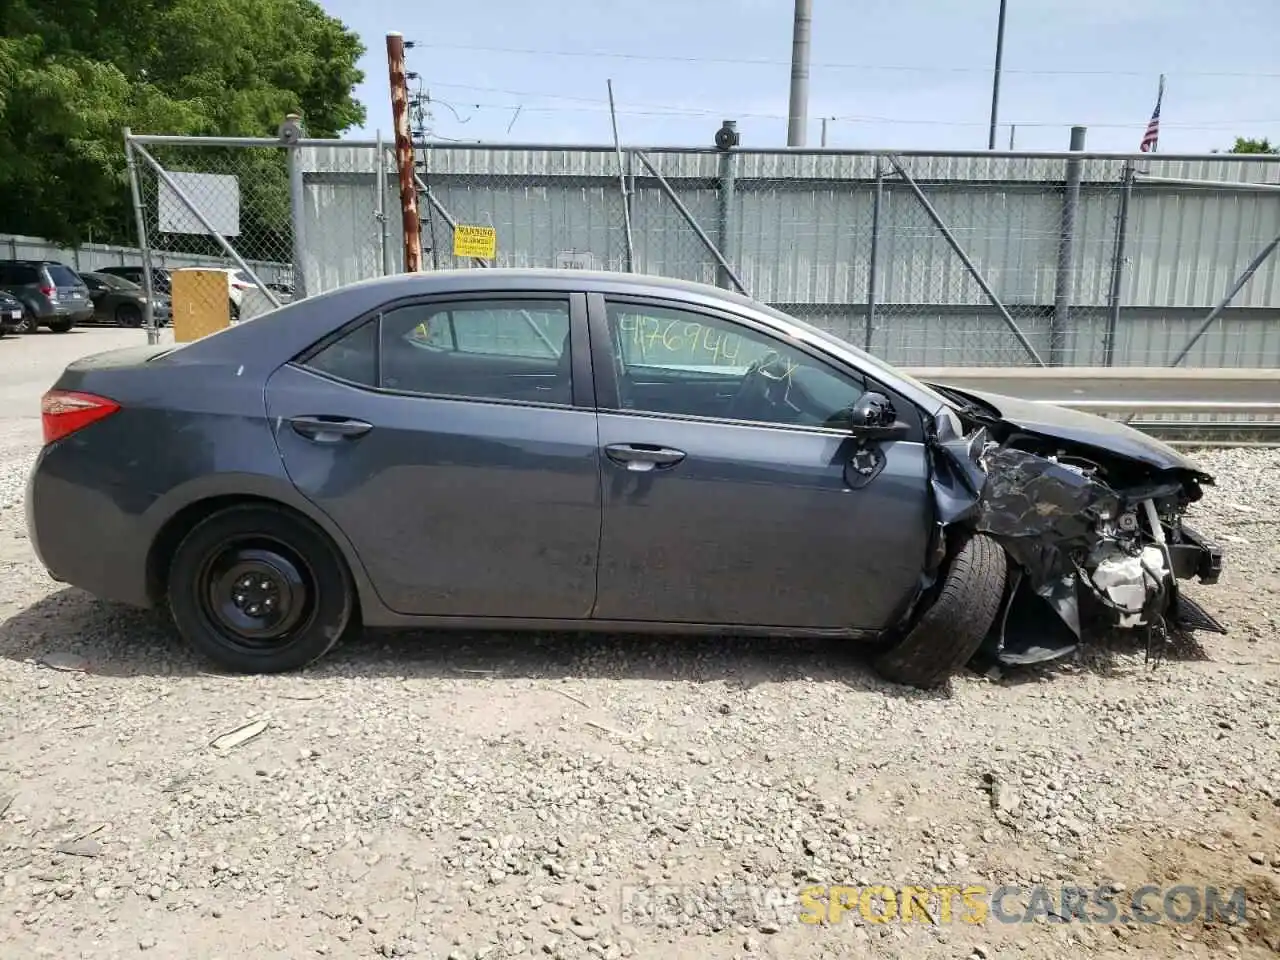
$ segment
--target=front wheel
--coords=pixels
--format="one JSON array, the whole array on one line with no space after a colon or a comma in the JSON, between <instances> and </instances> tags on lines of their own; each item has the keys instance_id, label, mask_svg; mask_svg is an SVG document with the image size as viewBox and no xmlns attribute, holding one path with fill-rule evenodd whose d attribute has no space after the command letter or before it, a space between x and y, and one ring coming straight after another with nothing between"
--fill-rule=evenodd
<instances>
[{"instance_id":1,"label":"front wheel","mask_svg":"<svg viewBox=\"0 0 1280 960\"><path fill-rule=\"evenodd\" d=\"M238 673L279 673L301 668L326 654L342 637L358 628L358 612L352 580L343 558L329 539L309 522L272 506L247 505L224 508L196 525L180 544L171 563L168 585L169 606L179 632L196 651L225 668Z\"/></svg>"},{"instance_id":2,"label":"front wheel","mask_svg":"<svg viewBox=\"0 0 1280 960\"><path fill-rule=\"evenodd\" d=\"M890 681L923 688L940 686L976 654L1000 610L1007 578L1007 557L999 542L984 534L972 534L961 543L949 563L934 599L905 637L875 661L875 670Z\"/></svg>"},{"instance_id":3,"label":"front wheel","mask_svg":"<svg viewBox=\"0 0 1280 960\"><path fill-rule=\"evenodd\" d=\"M52 332L59 334L69 332L73 326L72 320L57 320L50 323L50 328Z\"/></svg>"}]
</instances>

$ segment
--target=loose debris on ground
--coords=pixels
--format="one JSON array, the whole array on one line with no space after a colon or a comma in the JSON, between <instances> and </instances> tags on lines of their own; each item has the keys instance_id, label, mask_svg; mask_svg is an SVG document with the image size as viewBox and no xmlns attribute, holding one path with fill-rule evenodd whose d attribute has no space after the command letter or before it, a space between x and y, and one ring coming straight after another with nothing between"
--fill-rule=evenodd
<instances>
[{"instance_id":1,"label":"loose debris on ground","mask_svg":"<svg viewBox=\"0 0 1280 960\"><path fill-rule=\"evenodd\" d=\"M36 421L0 421L0 944L0 954L27 957L510 957L850 957L1277 956L1280 944L1280 451L1221 450L1200 455L1219 481L1188 519L1229 549L1222 583L1191 592L1233 632L1173 647L1152 667L1139 640L1116 640L1049 668L957 677L948 690L924 693L881 683L853 649L836 644L553 636L369 635L301 675L244 678L218 675L180 649L162 617L99 602L47 580L26 542L21 492L39 434ZM1067 883L1097 888L1118 904L1146 884L1248 891L1244 923L1062 923L1047 915L1024 924L947 922L934 905L922 922L875 924L853 908L835 923L806 925L800 891L818 885L1023 886L1006 910L1028 908L1035 883L1057 890Z\"/></svg>"}]
</instances>

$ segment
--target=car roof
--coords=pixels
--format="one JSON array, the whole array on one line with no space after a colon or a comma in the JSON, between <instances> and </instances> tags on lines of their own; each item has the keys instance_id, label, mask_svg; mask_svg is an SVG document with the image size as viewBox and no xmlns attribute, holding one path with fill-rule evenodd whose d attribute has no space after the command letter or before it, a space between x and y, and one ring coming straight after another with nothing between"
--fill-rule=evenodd
<instances>
[{"instance_id":1,"label":"car roof","mask_svg":"<svg viewBox=\"0 0 1280 960\"><path fill-rule=\"evenodd\" d=\"M678 298L697 297L712 297L756 309L762 306L760 302L727 289L696 281L652 275L603 270L492 267L488 268L465 268L397 274L358 281L341 289L366 288L371 290L381 288L387 298L438 293L463 293L510 289L514 286L527 286L531 289L621 293L658 296L675 294Z\"/></svg>"}]
</instances>

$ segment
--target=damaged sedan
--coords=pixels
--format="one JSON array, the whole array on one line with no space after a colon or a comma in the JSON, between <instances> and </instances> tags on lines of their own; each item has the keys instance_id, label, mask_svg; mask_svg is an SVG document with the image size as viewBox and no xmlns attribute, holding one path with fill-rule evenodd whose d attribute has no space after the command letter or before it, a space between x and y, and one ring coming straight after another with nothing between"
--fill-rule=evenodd
<instances>
[{"instance_id":1,"label":"damaged sedan","mask_svg":"<svg viewBox=\"0 0 1280 960\"><path fill-rule=\"evenodd\" d=\"M129 347L72 362L42 400L45 442L28 482L28 531L52 577L116 602L166 609L193 649L234 672L280 672L304 667L365 626L439 628L433 642L449 643L449 627L832 637L864 644L884 678L925 688L984 658L1012 664L1054 659L1110 629L1135 629L1158 642L1173 631L1223 629L1179 589L1179 581L1217 579L1222 553L1182 519L1213 479L1172 448L1119 423L1053 406L922 383L832 335L749 298L695 283L610 272L491 269L409 274L362 282L305 299L188 344Z\"/></svg>"}]
</instances>

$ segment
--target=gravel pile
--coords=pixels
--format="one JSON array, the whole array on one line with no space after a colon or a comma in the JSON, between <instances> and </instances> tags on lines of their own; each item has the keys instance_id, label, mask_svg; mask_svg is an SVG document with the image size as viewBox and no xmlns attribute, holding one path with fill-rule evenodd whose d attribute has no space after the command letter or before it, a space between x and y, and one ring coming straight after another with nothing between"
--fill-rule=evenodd
<instances>
[{"instance_id":1,"label":"gravel pile","mask_svg":"<svg viewBox=\"0 0 1280 960\"><path fill-rule=\"evenodd\" d=\"M1194 511L1194 524L1227 544L1229 569L1220 586L1191 590L1233 633L1173 648L1155 665L1139 641L1117 641L1074 661L994 678L965 674L944 693L926 694L880 683L853 649L830 643L478 635L370 635L300 675L264 678L217 677L177 646L162 617L99 603L47 580L26 543L20 498L35 440L28 422L11 427L0 464L0 942L12 957L589 957L1044 957L1127 954L1268 956L1280 950L1280 806L1280 548L1280 451L1205 451L1199 457L1220 479ZM1247 885L1250 915L1241 925L969 923L953 920L876 924L853 908L836 924L801 924L806 886L1062 884L1067 881L1124 892L1148 884Z\"/></svg>"}]
</instances>

